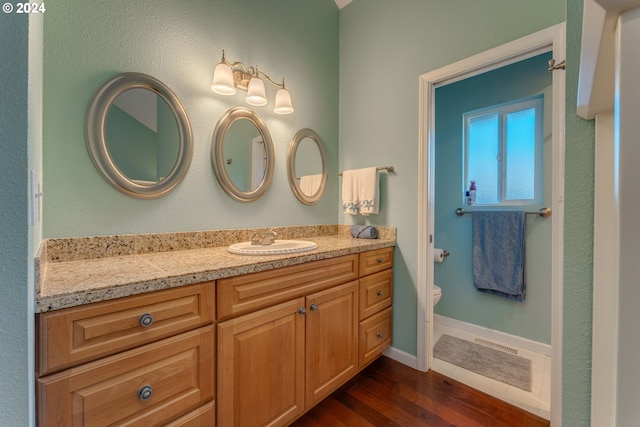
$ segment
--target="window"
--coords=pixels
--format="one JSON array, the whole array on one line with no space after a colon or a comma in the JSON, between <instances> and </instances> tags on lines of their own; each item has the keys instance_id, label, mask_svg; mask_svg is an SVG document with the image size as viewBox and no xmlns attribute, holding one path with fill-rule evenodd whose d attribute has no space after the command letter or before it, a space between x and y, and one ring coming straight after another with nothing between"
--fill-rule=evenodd
<instances>
[{"instance_id":1,"label":"window","mask_svg":"<svg viewBox=\"0 0 640 427\"><path fill-rule=\"evenodd\" d=\"M543 164L542 160L543 108L543 95L532 98L469 112L463 115L464 135L464 188L462 195L469 189L470 181L476 181L476 205L533 205L542 203Z\"/></svg>"}]
</instances>

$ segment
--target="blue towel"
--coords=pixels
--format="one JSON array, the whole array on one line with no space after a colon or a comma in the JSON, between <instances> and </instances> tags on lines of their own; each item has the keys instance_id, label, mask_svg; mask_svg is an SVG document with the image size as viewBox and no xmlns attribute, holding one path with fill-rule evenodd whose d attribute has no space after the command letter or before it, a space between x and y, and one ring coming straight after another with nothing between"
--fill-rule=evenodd
<instances>
[{"instance_id":1,"label":"blue towel","mask_svg":"<svg viewBox=\"0 0 640 427\"><path fill-rule=\"evenodd\" d=\"M377 229L373 226L359 225L353 225L350 229L351 235L356 238L376 239L378 235Z\"/></svg>"},{"instance_id":2,"label":"blue towel","mask_svg":"<svg viewBox=\"0 0 640 427\"><path fill-rule=\"evenodd\" d=\"M473 243L472 254L473 280L476 287L479 291L497 295L516 301L524 301L526 288L525 281L525 233L526 213L522 210L474 210L472 224Z\"/></svg>"}]
</instances>

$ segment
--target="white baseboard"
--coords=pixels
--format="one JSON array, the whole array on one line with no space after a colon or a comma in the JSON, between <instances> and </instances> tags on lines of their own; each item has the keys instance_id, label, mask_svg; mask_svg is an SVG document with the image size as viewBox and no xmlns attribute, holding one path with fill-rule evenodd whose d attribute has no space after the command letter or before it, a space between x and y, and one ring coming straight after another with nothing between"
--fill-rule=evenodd
<instances>
[{"instance_id":1,"label":"white baseboard","mask_svg":"<svg viewBox=\"0 0 640 427\"><path fill-rule=\"evenodd\" d=\"M495 330L454 319L445 316L434 314L434 324L438 324L460 330L490 340L496 341L503 344L531 351L551 357L551 346L549 345Z\"/></svg>"},{"instance_id":2,"label":"white baseboard","mask_svg":"<svg viewBox=\"0 0 640 427\"><path fill-rule=\"evenodd\" d=\"M396 361L417 370L417 357L394 347L390 347L390 348L386 350L383 354L388 357Z\"/></svg>"}]
</instances>

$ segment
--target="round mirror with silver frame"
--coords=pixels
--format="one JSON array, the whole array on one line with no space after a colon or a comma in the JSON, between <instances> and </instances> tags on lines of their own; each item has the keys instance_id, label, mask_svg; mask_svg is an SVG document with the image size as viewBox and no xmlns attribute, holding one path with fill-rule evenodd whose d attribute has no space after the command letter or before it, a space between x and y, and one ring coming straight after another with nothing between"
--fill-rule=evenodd
<instances>
[{"instance_id":1,"label":"round mirror with silver frame","mask_svg":"<svg viewBox=\"0 0 640 427\"><path fill-rule=\"evenodd\" d=\"M272 180L274 168L274 149L270 133L264 121L252 110L242 107L229 109L218 121L213 132L211 152L213 168L217 179L226 193L234 199L241 202L249 202L257 200L266 192Z\"/></svg>"},{"instance_id":2,"label":"round mirror with silver frame","mask_svg":"<svg viewBox=\"0 0 640 427\"><path fill-rule=\"evenodd\" d=\"M142 73L126 72L109 79L98 89L89 105L85 119L85 136L87 148L94 164L106 181L121 192L136 198L149 199L163 196L175 188L184 178L192 160L193 142L191 126L182 103L170 88L156 78ZM146 167L134 170L141 163L145 163ZM141 149L142 139L147 148ZM149 156L150 151L158 156Z\"/></svg>"},{"instance_id":3,"label":"round mirror with silver frame","mask_svg":"<svg viewBox=\"0 0 640 427\"><path fill-rule=\"evenodd\" d=\"M310 129L300 129L293 138L289 146L288 159L288 173L289 183L294 194L300 202L306 205L312 205L318 202L323 195L326 187L327 177L327 162L323 142L317 133Z\"/></svg>"}]
</instances>

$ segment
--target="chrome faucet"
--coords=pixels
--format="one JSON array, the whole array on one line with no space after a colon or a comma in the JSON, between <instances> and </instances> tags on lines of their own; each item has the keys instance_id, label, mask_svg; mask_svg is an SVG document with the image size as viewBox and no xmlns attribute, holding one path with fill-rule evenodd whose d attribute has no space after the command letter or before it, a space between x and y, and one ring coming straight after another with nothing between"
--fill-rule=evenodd
<instances>
[{"instance_id":1,"label":"chrome faucet","mask_svg":"<svg viewBox=\"0 0 640 427\"><path fill-rule=\"evenodd\" d=\"M273 244L276 237L277 237L277 233L272 229L267 232L263 233L256 233L252 236L251 243L253 245L269 245Z\"/></svg>"}]
</instances>

